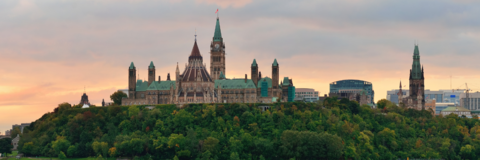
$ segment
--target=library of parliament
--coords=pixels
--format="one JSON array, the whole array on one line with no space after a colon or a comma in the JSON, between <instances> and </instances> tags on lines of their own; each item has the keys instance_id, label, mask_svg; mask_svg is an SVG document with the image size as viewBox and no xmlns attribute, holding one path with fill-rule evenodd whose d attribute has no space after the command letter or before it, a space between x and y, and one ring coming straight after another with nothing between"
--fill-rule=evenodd
<instances>
[{"instance_id":1,"label":"library of parliament","mask_svg":"<svg viewBox=\"0 0 480 160\"><path fill-rule=\"evenodd\" d=\"M264 78L259 70L259 65L254 58L251 67L250 79L246 73L244 78L238 78L232 79L226 78L227 73L226 67L225 44L221 32L219 19L217 16L213 39L210 45L210 64L209 69L203 62L203 57L198 47L195 39L192 50L188 58L188 62L182 72L177 62L174 80L170 78L170 74L168 74L166 79L162 80L160 75L156 80L156 69L153 60L148 67L148 81L140 80L136 78L137 72L136 67L132 61L128 69L128 98L122 99L122 105L173 104L181 105L191 103L265 103L293 101L295 97L295 88L291 79L287 77L280 79L280 66L276 59L272 59L271 69L272 69L271 77L265 76Z\"/></svg>"}]
</instances>

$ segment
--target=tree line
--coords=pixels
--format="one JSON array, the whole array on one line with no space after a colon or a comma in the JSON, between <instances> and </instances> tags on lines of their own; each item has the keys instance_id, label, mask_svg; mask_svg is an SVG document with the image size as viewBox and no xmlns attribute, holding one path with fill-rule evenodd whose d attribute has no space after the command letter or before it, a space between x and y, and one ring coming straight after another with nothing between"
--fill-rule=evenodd
<instances>
[{"instance_id":1,"label":"tree line","mask_svg":"<svg viewBox=\"0 0 480 160\"><path fill-rule=\"evenodd\" d=\"M188 104L179 108L175 105L154 105L153 110L144 105L129 106L90 107L86 109L76 108L67 103L62 103L52 112L46 114L25 128L20 140L18 150L28 156L44 156L64 158L97 157L130 157L137 159L259 159L379 159L415 158L474 159L480 158L480 133L480 124L477 119L469 119L452 114L447 116L433 116L430 111L420 111L399 107L385 100L379 102L381 108L372 109L369 105L360 105L356 102L345 99L327 98L323 102L315 103L296 102L265 104ZM266 111L262 111L258 106L270 106Z\"/></svg>"}]
</instances>

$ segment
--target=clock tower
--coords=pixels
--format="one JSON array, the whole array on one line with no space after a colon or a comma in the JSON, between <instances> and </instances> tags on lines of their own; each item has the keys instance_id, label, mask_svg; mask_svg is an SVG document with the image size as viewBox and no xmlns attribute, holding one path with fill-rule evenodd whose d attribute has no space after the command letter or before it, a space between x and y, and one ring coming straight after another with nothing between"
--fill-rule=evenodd
<instances>
[{"instance_id":1,"label":"clock tower","mask_svg":"<svg viewBox=\"0 0 480 160\"><path fill-rule=\"evenodd\" d=\"M225 60L226 62L225 55L225 46L221 33L219 21L219 19L217 16L215 30L213 40L210 47L210 53L211 57L210 62L211 62L210 67L210 73L213 80L213 81L219 79L220 75L222 72L225 76L226 74L226 69Z\"/></svg>"}]
</instances>

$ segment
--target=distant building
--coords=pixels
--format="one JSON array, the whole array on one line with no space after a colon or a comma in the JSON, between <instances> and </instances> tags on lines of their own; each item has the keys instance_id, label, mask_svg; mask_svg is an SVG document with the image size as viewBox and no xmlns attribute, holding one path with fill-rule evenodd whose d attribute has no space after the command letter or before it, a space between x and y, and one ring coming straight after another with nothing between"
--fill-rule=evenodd
<instances>
[{"instance_id":1,"label":"distant building","mask_svg":"<svg viewBox=\"0 0 480 160\"><path fill-rule=\"evenodd\" d=\"M32 123L21 123L19 126L18 124L12 125L12 129L10 130L10 134L12 130L17 127L20 129L21 133L23 133L24 128L30 125Z\"/></svg>"},{"instance_id":2,"label":"distant building","mask_svg":"<svg viewBox=\"0 0 480 160\"><path fill-rule=\"evenodd\" d=\"M12 143L13 147L12 150L17 150L19 139L20 141L20 137L18 133L16 137L12 139Z\"/></svg>"},{"instance_id":3,"label":"distant building","mask_svg":"<svg viewBox=\"0 0 480 160\"><path fill-rule=\"evenodd\" d=\"M81 99L79 105L83 106L81 107L84 108L89 108L90 104L89 99L88 101L88 97L85 92L84 92L82 96L81 95Z\"/></svg>"},{"instance_id":4,"label":"distant building","mask_svg":"<svg viewBox=\"0 0 480 160\"><path fill-rule=\"evenodd\" d=\"M460 96L460 106L462 106L464 108L471 110L480 110L480 92L476 92L472 93L469 93L469 99L468 97L469 102L467 106L467 102L466 93L461 93Z\"/></svg>"},{"instance_id":5,"label":"distant building","mask_svg":"<svg viewBox=\"0 0 480 160\"><path fill-rule=\"evenodd\" d=\"M445 90L434 91L427 89L424 92L425 97L424 98L425 101L430 100L434 100L438 103L443 103L441 102L447 103L451 101L444 102L445 96L446 95L450 96L450 94L445 92ZM400 90L398 89L393 90L387 91L387 97L386 99L398 105L399 103L399 94ZM402 97L409 97L409 90L402 90ZM450 98L449 100L451 100Z\"/></svg>"},{"instance_id":6,"label":"distant building","mask_svg":"<svg viewBox=\"0 0 480 160\"><path fill-rule=\"evenodd\" d=\"M415 45L414 50L412 68L410 71L409 80L409 96L403 97L403 92L401 87L401 81L400 83L399 98L405 107L414 109L421 110L425 109L425 95L424 70L422 65L421 67L418 45Z\"/></svg>"},{"instance_id":7,"label":"distant building","mask_svg":"<svg viewBox=\"0 0 480 160\"><path fill-rule=\"evenodd\" d=\"M5 136L10 136L11 130L6 130L5 132Z\"/></svg>"},{"instance_id":8,"label":"distant building","mask_svg":"<svg viewBox=\"0 0 480 160\"><path fill-rule=\"evenodd\" d=\"M330 88L329 97L337 96L338 97L352 99L356 99L358 94L358 96L363 95L367 96L366 98L367 102L366 103L371 105L374 104L374 92L373 87L371 82L369 82L361 80L355 80L349 79L347 80L343 80L337 81L330 83ZM361 99L360 96L359 99Z\"/></svg>"},{"instance_id":9,"label":"distant building","mask_svg":"<svg viewBox=\"0 0 480 160\"><path fill-rule=\"evenodd\" d=\"M471 111L462 107L447 107L447 108L442 110L441 113L444 116L448 115L452 113L459 115L457 116L462 116L462 115L466 116L470 118L472 117L471 115Z\"/></svg>"},{"instance_id":10,"label":"distant building","mask_svg":"<svg viewBox=\"0 0 480 160\"><path fill-rule=\"evenodd\" d=\"M429 109L432 109L430 110L434 112L431 114L435 114L436 110L436 100L434 99L430 99L426 101L425 106L425 110L430 111Z\"/></svg>"},{"instance_id":11,"label":"distant building","mask_svg":"<svg viewBox=\"0 0 480 160\"><path fill-rule=\"evenodd\" d=\"M192 103L270 103L278 101L289 102L293 101L295 97L295 88L292 80L285 76L282 83L280 78L280 65L275 58L271 65L265 65L265 67L272 68L271 77L262 77L259 66L254 58L250 68L251 76L249 80L246 74L244 78L226 78L226 59L225 44L221 33L219 20L217 17L214 35L211 44L209 45L210 65L208 69L199 48L196 37L194 42L193 47L185 67L181 73L180 67L177 62L174 80L170 78L170 74L167 75L167 79L162 81L160 76L156 80L156 69L152 61L148 67L148 80L143 80L137 79L137 69L132 61L128 70L128 98L122 98L122 105L142 105L165 104L175 104L179 106Z\"/></svg>"},{"instance_id":12,"label":"distant building","mask_svg":"<svg viewBox=\"0 0 480 160\"><path fill-rule=\"evenodd\" d=\"M319 92L314 90L315 89L309 88L296 88L295 93L295 100L299 100L307 102L315 102L319 100Z\"/></svg>"},{"instance_id":13,"label":"distant building","mask_svg":"<svg viewBox=\"0 0 480 160\"><path fill-rule=\"evenodd\" d=\"M457 106L453 103L436 103L435 113L436 115L440 115L442 110L447 108L449 107L453 107Z\"/></svg>"}]
</instances>

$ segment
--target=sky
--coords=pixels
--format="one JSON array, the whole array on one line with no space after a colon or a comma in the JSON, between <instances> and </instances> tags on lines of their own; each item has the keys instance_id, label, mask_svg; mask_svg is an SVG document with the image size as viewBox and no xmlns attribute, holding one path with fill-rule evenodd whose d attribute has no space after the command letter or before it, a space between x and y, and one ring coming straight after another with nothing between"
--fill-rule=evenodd
<instances>
[{"instance_id":1,"label":"sky","mask_svg":"<svg viewBox=\"0 0 480 160\"><path fill-rule=\"evenodd\" d=\"M476 92L480 90L480 1L472 0L300 0L128 0L83 0L79 1L63 0L0 0L0 132L10 129L13 124L28 123L36 120L46 113L50 112L62 102L78 104L82 94L86 92L91 103L99 105L104 98L106 102L111 101L109 97L115 90L127 88L128 65L133 61L142 80L147 78L147 67L152 60L155 65L157 75L165 79L168 73L174 74L177 61L183 70L193 46L195 36L205 63L209 66L209 48L214 32L216 16L215 12L218 8L222 34L226 47L226 78L250 76L250 65L255 58L263 75L271 77L271 65L276 58L280 68L280 77L291 77L296 88L313 88L323 95L329 92L329 83L345 79L358 79L372 82L376 101L386 97L387 90L398 89L400 80L407 87L415 42L419 44L421 63L425 68L425 87L432 90L465 88L465 83Z\"/></svg>"}]
</instances>

